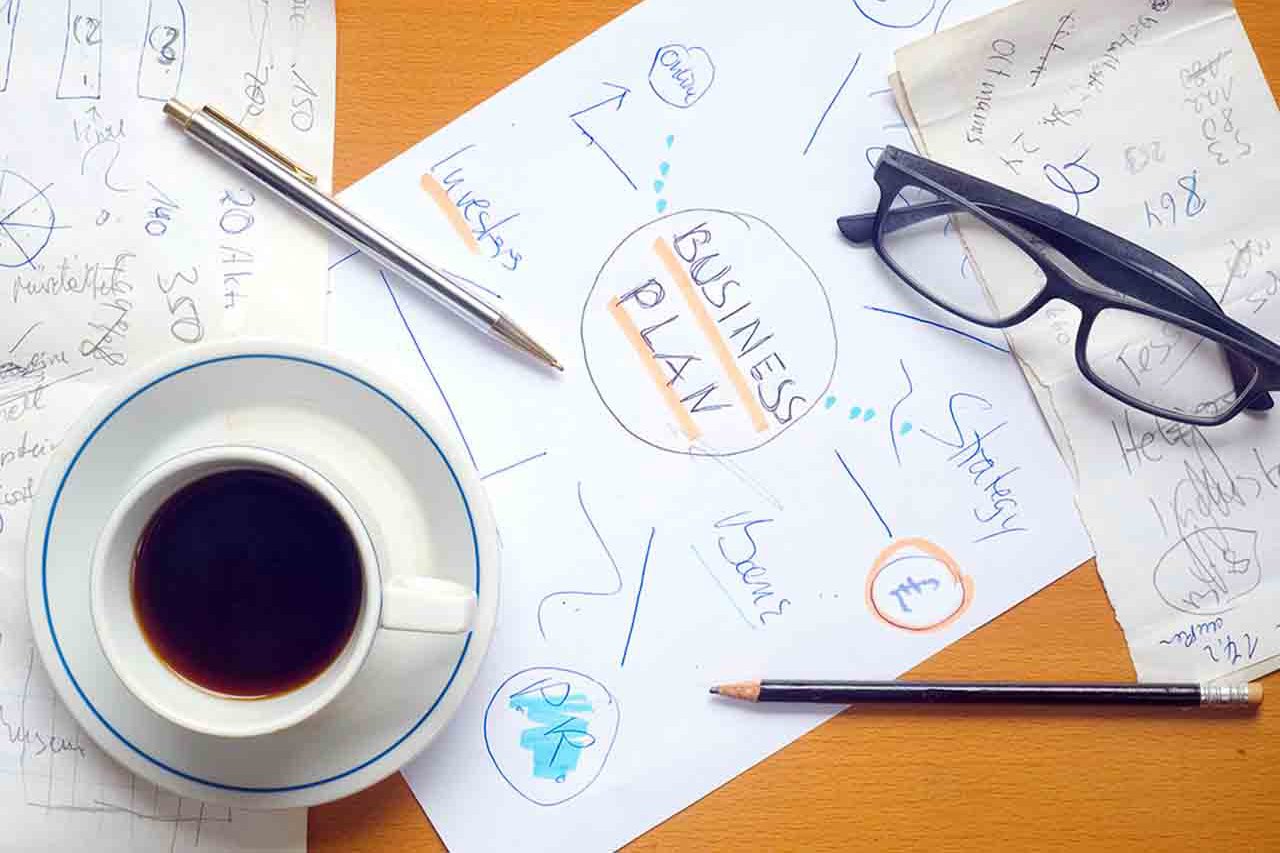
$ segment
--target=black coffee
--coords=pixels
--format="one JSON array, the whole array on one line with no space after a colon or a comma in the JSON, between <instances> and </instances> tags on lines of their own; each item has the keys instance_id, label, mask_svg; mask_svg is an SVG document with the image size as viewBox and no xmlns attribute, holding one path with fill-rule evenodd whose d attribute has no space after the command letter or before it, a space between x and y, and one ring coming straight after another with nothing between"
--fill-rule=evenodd
<instances>
[{"instance_id":1,"label":"black coffee","mask_svg":"<svg viewBox=\"0 0 1280 853\"><path fill-rule=\"evenodd\" d=\"M340 516L326 500L312 490L283 475L255 470L237 470L210 475L179 490L156 511L140 537L133 566L132 599L143 633L158 656L184 678L211 691L243 697L261 697L285 692L303 685L324 670L348 643L360 609L363 583L357 546Z\"/></svg>"}]
</instances>

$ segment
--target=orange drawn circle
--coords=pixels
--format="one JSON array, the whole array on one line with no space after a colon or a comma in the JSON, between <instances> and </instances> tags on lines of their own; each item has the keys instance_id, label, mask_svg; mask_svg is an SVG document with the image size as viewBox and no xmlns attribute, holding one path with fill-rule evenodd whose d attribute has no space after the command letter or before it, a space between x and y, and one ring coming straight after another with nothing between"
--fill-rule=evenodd
<instances>
[{"instance_id":1,"label":"orange drawn circle","mask_svg":"<svg viewBox=\"0 0 1280 853\"><path fill-rule=\"evenodd\" d=\"M951 624L965 612L972 602L974 591L972 578L962 573L954 558L940 547L922 538L910 537L893 542L878 554L872 565L865 586L865 597L867 605L872 614L885 623L896 628L916 633L925 633L939 630ZM880 609L874 600L873 587L881 572L896 554L909 548L918 549L942 564L962 590L962 597L959 606L940 622L922 626L910 625L902 623Z\"/></svg>"}]
</instances>

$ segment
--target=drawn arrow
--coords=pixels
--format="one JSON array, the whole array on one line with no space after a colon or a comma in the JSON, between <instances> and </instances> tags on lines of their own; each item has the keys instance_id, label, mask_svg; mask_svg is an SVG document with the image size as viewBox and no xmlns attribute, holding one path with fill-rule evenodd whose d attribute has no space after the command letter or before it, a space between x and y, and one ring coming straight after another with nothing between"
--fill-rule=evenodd
<instances>
[{"instance_id":1,"label":"drawn arrow","mask_svg":"<svg viewBox=\"0 0 1280 853\"><path fill-rule=\"evenodd\" d=\"M589 144L597 148L609 161L612 165L626 180L634 190L639 189L627 173L601 143L584 127L579 118L597 109L615 103L614 112L620 110L630 90L624 86L602 81L605 86L618 90L616 94L571 114L569 118L578 129L588 140Z\"/></svg>"}]
</instances>

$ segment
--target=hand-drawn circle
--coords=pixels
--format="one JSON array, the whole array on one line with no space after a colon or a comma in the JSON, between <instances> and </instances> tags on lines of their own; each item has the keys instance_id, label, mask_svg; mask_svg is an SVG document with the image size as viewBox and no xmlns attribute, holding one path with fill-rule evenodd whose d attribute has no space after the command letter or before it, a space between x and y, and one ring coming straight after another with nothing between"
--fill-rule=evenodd
<instances>
[{"instance_id":1,"label":"hand-drawn circle","mask_svg":"<svg viewBox=\"0 0 1280 853\"><path fill-rule=\"evenodd\" d=\"M559 805L579 795L593 784L605 767L615 742L620 718L619 707L611 692L596 680L580 672L558 667L531 667L514 673L497 688L486 707L483 722L483 734L486 750L493 764L506 783L519 795L535 805L547 807ZM566 683L566 675L576 686L585 683L598 699L605 700L607 709L604 720L610 730L604 753L594 771L571 786L555 788L556 796L540 796L535 792L523 789L517 781L514 753L505 753L502 760L495 752L496 735L500 726L504 725L513 730L511 723L518 723L522 727L527 725L526 717L519 711L508 707L495 707L500 697L504 696L513 682L530 682L534 687L545 680L559 679L554 684ZM498 714L504 711L508 712L504 718ZM560 780L552 785L564 785Z\"/></svg>"},{"instance_id":2,"label":"hand-drawn circle","mask_svg":"<svg viewBox=\"0 0 1280 853\"><path fill-rule=\"evenodd\" d=\"M55 228L56 215L44 189L37 187L20 174L9 170L0 170L0 268L31 266L48 244Z\"/></svg>"},{"instance_id":3,"label":"hand-drawn circle","mask_svg":"<svg viewBox=\"0 0 1280 853\"><path fill-rule=\"evenodd\" d=\"M658 48L654 55L648 77L650 88L664 103L683 110L691 107L707 93L715 79L715 67L709 53L703 47L678 44L669 44Z\"/></svg>"},{"instance_id":4,"label":"hand-drawn circle","mask_svg":"<svg viewBox=\"0 0 1280 853\"><path fill-rule=\"evenodd\" d=\"M827 292L813 268L769 223L752 215L710 208L675 211L647 223L630 232L606 258L584 302L579 332L588 375L603 405L626 432L655 449L688 456L732 456L765 446L802 419L825 397L834 374L838 352L837 332ZM698 256L733 268L723 283L722 300L730 282L738 285L734 301L724 303L723 314L736 307L746 312L744 301L758 310L771 302L785 308L770 315L767 334L783 337L776 346L752 351L758 357L784 346L792 348L760 369L785 364L790 372L774 381L789 383L777 396L800 395L804 407L790 406L789 419L743 436L745 419L737 412L736 435L720 432L692 441L669 423L643 423L643 414L655 396L655 388L644 379L638 381L647 386L637 395L636 352L627 352L610 307L617 297L652 274L667 276L653 243L664 238L670 247L677 237L701 226L716 228L715 243L704 244L710 253ZM668 283L666 299L683 315L689 325L696 325L691 307L676 285ZM718 390L735 403L741 402L731 381L725 379ZM706 364L716 363L709 343L700 350ZM696 385L673 386L678 396L699 390ZM711 326L725 318L720 310L712 307ZM741 263L744 259L761 265L754 271Z\"/></svg>"},{"instance_id":5,"label":"hand-drawn circle","mask_svg":"<svg viewBox=\"0 0 1280 853\"><path fill-rule=\"evenodd\" d=\"M888 28L907 29L917 26L930 16L936 6L937 0L853 0L855 6L863 16L874 23Z\"/></svg>"},{"instance_id":6,"label":"hand-drawn circle","mask_svg":"<svg viewBox=\"0 0 1280 853\"><path fill-rule=\"evenodd\" d=\"M1195 529L1182 537L1159 558L1152 574L1152 583L1158 595L1171 608L1194 616L1217 615L1234 609L1238 600L1253 591L1262 581L1262 567L1257 548L1258 530L1216 526Z\"/></svg>"},{"instance_id":7,"label":"hand-drawn circle","mask_svg":"<svg viewBox=\"0 0 1280 853\"><path fill-rule=\"evenodd\" d=\"M940 547L922 538L911 537L895 541L881 551L872 564L865 586L865 601L873 616L893 627L914 633L923 633L938 630L954 622L968 609L974 597L973 579L963 574L954 558ZM920 561L931 565L954 584L954 589L960 600L942 614L923 613L920 619L894 613L879 603L883 589L882 580L890 577L895 568L903 566L908 561Z\"/></svg>"}]
</instances>

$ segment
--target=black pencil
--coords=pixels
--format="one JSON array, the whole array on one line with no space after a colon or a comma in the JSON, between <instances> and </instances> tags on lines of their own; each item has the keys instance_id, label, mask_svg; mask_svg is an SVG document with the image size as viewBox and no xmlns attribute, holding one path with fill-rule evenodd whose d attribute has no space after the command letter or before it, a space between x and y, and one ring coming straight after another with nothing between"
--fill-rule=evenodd
<instances>
[{"instance_id":1,"label":"black pencil","mask_svg":"<svg viewBox=\"0 0 1280 853\"><path fill-rule=\"evenodd\" d=\"M1191 683L1052 683L773 680L721 684L711 687L710 692L724 697L754 702L827 703L831 704L896 703L1087 705L1137 705L1222 707L1227 706L1254 706L1262 703L1262 684L1206 685Z\"/></svg>"}]
</instances>

